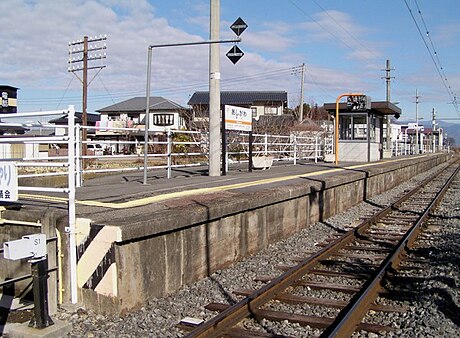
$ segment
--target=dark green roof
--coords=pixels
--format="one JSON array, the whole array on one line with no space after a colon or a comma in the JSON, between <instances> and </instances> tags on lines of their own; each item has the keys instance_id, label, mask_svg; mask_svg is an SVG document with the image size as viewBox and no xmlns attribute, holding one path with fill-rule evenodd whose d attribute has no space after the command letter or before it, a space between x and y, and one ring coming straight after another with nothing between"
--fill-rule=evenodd
<instances>
[{"instance_id":1,"label":"dark green roof","mask_svg":"<svg viewBox=\"0 0 460 338\"><path fill-rule=\"evenodd\" d=\"M116 113L131 112L140 112L145 111L146 107L146 97L136 97L115 104L107 107L102 108L95 111L102 113L107 113L112 112ZM162 97L150 97L150 110L175 110L173 111L181 110L186 108L170 100L166 99Z\"/></svg>"},{"instance_id":2,"label":"dark green roof","mask_svg":"<svg viewBox=\"0 0 460 338\"><path fill-rule=\"evenodd\" d=\"M225 104L234 105L252 105L257 102L282 102L287 107L287 91L221 91L221 105L227 105ZM209 91L198 91L193 94L188 103L188 105L209 105Z\"/></svg>"}]
</instances>

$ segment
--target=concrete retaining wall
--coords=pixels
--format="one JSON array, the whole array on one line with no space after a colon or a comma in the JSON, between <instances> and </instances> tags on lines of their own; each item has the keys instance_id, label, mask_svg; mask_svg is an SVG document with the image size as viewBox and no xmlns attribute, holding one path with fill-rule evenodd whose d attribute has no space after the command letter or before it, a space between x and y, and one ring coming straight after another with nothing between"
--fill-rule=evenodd
<instances>
[{"instance_id":1,"label":"concrete retaining wall","mask_svg":"<svg viewBox=\"0 0 460 338\"><path fill-rule=\"evenodd\" d=\"M428 170L448 160L448 155L441 154L384 163L380 163L315 177L300 178L270 187L264 185L251 188L213 193L166 201L159 207L146 207L139 210L139 217L133 217L128 221L123 217L123 209L107 215L105 224L96 224L90 220L77 221L78 245L77 251L78 265L79 301L85 306L102 313L122 313L141 306L150 298L165 296L245 257L266 248L270 244L285 238L315 222L324 220L364 200L394 187L418 174ZM49 212L41 216L46 224L55 225L62 238L62 290L49 291L63 296L65 302L70 299L68 248L68 236L64 231L67 221L61 210L51 217ZM21 212L31 216L30 211L6 210L5 217L21 218Z\"/></svg>"},{"instance_id":2,"label":"concrete retaining wall","mask_svg":"<svg viewBox=\"0 0 460 338\"><path fill-rule=\"evenodd\" d=\"M304 183L254 191L250 194L232 194L224 198L217 196L198 196L184 206L179 203L177 209L155 213L149 221L142 224L132 223L125 227L121 227L121 241L114 243L116 267L118 278L112 294L104 295L82 287L81 298L86 306L96 309L100 312L122 312L141 306L151 297L161 297L176 291L187 284L196 281L245 257L266 248L270 244L285 238L315 222L323 220L360 202L394 187L414 176L446 161L447 156L430 156L423 158L388 164L381 164L364 169L348 170L336 175L318 179L305 179Z\"/></svg>"}]
</instances>

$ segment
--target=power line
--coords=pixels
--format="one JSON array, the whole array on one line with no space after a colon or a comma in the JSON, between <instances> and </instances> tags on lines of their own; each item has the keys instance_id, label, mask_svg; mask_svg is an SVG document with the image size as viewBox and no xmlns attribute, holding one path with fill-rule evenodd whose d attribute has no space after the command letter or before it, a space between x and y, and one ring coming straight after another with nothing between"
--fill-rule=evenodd
<instances>
[{"instance_id":1,"label":"power line","mask_svg":"<svg viewBox=\"0 0 460 338\"><path fill-rule=\"evenodd\" d=\"M351 33L331 15L330 15L328 11L321 6L316 0L311 0L332 20L346 33L354 40L365 49L371 53L374 57L378 58L380 57L376 54L365 45L361 42L361 40L357 38Z\"/></svg>"},{"instance_id":2,"label":"power line","mask_svg":"<svg viewBox=\"0 0 460 338\"><path fill-rule=\"evenodd\" d=\"M442 75L445 80L448 87L448 88L453 95L453 99L452 103L456 106L457 104L456 97L455 93L453 93L452 89L442 66L439 56L437 52L430 34L426 24L419 6L417 0L415 0L415 3L422 22L426 32L426 34L429 40L435 56L439 66L442 73Z\"/></svg>"},{"instance_id":3,"label":"power line","mask_svg":"<svg viewBox=\"0 0 460 338\"><path fill-rule=\"evenodd\" d=\"M357 49L355 48L346 42L336 34L332 32L323 25L317 20L316 20L303 9L296 3L292 0L288 1L299 11L319 26L325 31L338 40L347 47L351 50L354 51ZM334 19L333 20L346 32L351 36L351 33L350 33L344 28ZM369 61L371 62L374 61L370 59L363 55L364 58ZM328 16L332 18L329 14L325 11ZM317 5L324 10L318 3ZM375 53L371 52L371 53L375 55ZM351 38L355 39L353 36Z\"/></svg>"},{"instance_id":4,"label":"power line","mask_svg":"<svg viewBox=\"0 0 460 338\"><path fill-rule=\"evenodd\" d=\"M220 80L223 87L234 87L234 85L247 83L249 81L256 82L290 76L292 72L302 66L292 66L294 67L282 68L248 75L229 78ZM108 94L93 94L88 96L88 101L93 102L102 101L108 98L112 100L136 96L144 96L146 91L142 90L126 92L127 91L110 93L101 78L99 77L107 93ZM208 88L208 82L196 82L187 85L167 87L156 89L155 93L159 95L173 94L177 93L186 92L192 90L194 91ZM61 103L62 99L51 97L47 98L43 98L21 100L22 104L26 105L39 103L44 104L57 102ZM81 96L68 96L67 99L72 100L76 100L81 98Z\"/></svg>"},{"instance_id":5,"label":"power line","mask_svg":"<svg viewBox=\"0 0 460 338\"><path fill-rule=\"evenodd\" d=\"M459 114L458 105L455 94L451 90L450 85L449 85L441 64L438 65L434 56L433 53L437 55L435 48L432 52L427 42L417 21L407 1L408 0L404 0L407 8L415 24L425 46L434 64L437 71L446 90L456 110L457 114ZM429 36L429 32L424 23L425 29L428 36ZM419 9L419 13L422 18L422 14L417 3L417 8ZM432 45L434 49L434 44L432 44ZM439 63L439 58L437 58ZM425 21L422 19L423 22ZM441 71L442 68L442 73Z\"/></svg>"}]
</instances>

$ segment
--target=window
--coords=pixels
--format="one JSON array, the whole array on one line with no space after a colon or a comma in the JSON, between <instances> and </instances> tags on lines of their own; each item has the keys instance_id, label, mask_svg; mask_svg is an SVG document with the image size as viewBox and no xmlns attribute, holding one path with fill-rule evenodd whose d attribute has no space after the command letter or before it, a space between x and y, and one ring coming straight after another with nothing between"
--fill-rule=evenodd
<instances>
[{"instance_id":1,"label":"window","mask_svg":"<svg viewBox=\"0 0 460 338\"><path fill-rule=\"evenodd\" d=\"M257 118L257 107L251 107L252 116L253 118Z\"/></svg>"},{"instance_id":2,"label":"window","mask_svg":"<svg viewBox=\"0 0 460 338\"><path fill-rule=\"evenodd\" d=\"M351 134L352 128L352 117L349 115L340 115L340 131L339 136L340 134L340 139L347 140L351 140L352 138L352 132Z\"/></svg>"},{"instance_id":3,"label":"window","mask_svg":"<svg viewBox=\"0 0 460 338\"><path fill-rule=\"evenodd\" d=\"M367 130L367 114L341 114L339 118L339 138L343 140L367 140L368 131Z\"/></svg>"},{"instance_id":4,"label":"window","mask_svg":"<svg viewBox=\"0 0 460 338\"><path fill-rule=\"evenodd\" d=\"M356 140L366 140L367 138L367 116L365 115L356 115L358 116L353 116L353 139Z\"/></svg>"},{"instance_id":5,"label":"window","mask_svg":"<svg viewBox=\"0 0 460 338\"><path fill-rule=\"evenodd\" d=\"M267 115L277 115L278 113L278 111L277 106L265 106L264 109L264 114Z\"/></svg>"},{"instance_id":6,"label":"window","mask_svg":"<svg viewBox=\"0 0 460 338\"><path fill-rule=\"evenodd\" d=\"M174 114L155 114L153 115L154 119L153 124L159 126L169 126L174 125Z\"/></svg>"}]
</instances>

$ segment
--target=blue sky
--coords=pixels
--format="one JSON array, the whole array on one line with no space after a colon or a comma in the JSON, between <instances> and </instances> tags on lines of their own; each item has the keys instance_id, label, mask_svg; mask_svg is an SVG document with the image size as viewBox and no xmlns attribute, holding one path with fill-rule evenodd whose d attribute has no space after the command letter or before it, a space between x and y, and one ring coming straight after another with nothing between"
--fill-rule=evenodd
<instances>
[{"instance_id":1,"label":"blue sky","mask_svg":"<svg viewBox=\"0 0 460 338\"><path fill-rule=\"evenodd\" d=\"M398 103L403 111L402 120L415 119L415 90L420 94L419 115L426 120L431 119L431 110L435 108L439 118L458 118L459 114L452 103L452 94L460 94L459 42L460 38L460 0L393 0L387 1L365 0L221 0L221 39L234 37L229 25L240 16L250 26L242 35L243 42L238 45L246 55L234 66L224 55L232 45L221 45L221 90L286 90L289 94L289 106L297 106L300 98L300 73L295 71L302 63L306 64L304 96L307 103L333 102L340 93L351 91L359 91L371 96L373 100L385 100L385 84L383 68L387 59L391 60L392 71L391 100ZM19 111L56 110L73 103L77 110L81 109L81 82L72 74L67 72L68 42L87 36L108 34L106 68L94 79L89 88L88 110L93 111L135 96L145 96L147 49L148 44L201 41L209 38L209 1L192 0L158 1L134 0L2 0L0 4L0 12L12 14L2 16L2 27L7 28L0 31L3 46L0 50L0 83L19 87L18 100ZM152 95L159 95L185 105L194 91L208 89L208 48L204 46L157 49L153 53ZM435 46L435 59L439 61L450 88L446 89L405 3L411 8L430 49ZM429 41L424 24L429 31Z\"/></svg>"}]
</instances>

